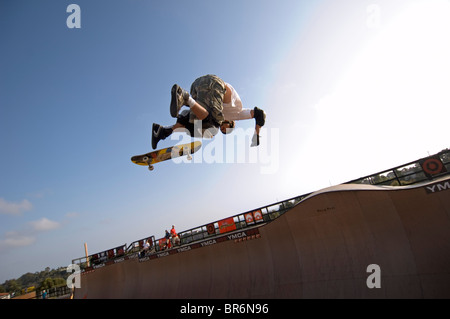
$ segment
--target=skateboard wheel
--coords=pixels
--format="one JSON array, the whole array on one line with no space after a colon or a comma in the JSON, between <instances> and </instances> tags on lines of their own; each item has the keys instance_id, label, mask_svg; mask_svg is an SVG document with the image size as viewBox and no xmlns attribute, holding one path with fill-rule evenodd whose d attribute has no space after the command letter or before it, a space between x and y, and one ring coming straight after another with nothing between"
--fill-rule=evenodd
<instances>
[{"instance_id":1,"label":"skateboard wheel","mask_svg":"<svg viewBox=\"0 0 450 319\"><path fill-rule=\"evenodd\" d=\"M187 158L190 162L192 160L192 156L188 154L187 157Z\"/></svg>"},{"instance_id":2,"label":"skateboard wheel","mask_svg":"<svg viewBox=\"0 0 450 319\"><path fill-rule=\"evenodd\" d=\"M148 169L151 171L155 170L154 169L154 166L153 165L149 165Z\"/></svg>"},{"instance_id":3,"label":"skateboard wheel","mask_svg":"<svg viewBox=\"0 0 450 319\"><path fill-rule=\"evenodd\" d=\"M144 158L143 156L143 161L146 162L149 160L149 157L145 156Z\"/></svg>"}]
</instances>

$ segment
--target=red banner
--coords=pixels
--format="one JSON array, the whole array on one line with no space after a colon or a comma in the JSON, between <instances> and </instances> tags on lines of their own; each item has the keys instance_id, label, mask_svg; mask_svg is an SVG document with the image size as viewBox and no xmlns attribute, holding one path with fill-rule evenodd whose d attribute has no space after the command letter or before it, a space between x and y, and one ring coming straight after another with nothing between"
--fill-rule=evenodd
<instances>
[{"instance_id":1,"label":"red banner","mask_svg":"<svg viewBox=\"0 0 450 319\"><path fill-rule=\"evenodd\" d=\"M253 223L254 222L254 218L252 213L249 213L245 214L245 219L247 224Z\"/></svg>"},{"instance_id":2,"label":"red banner","mask_svg":"<svg viewBox=\"0 0 450 319\"><path fill-rule=\"evenodd\" d=\"M235 230L236 228L236 226L233 218L231 217L226 219L225 219L218 222L219 228L219 232L222 233L223 233Z\"/></svg>"},{"instance_id":3,"label":"red banner","mask_svg":"<svg viewBox=\"0 0 450 319\"><path fill-rule=\"evenodd\" d=\"M256 210L258 211L254 211L253 214L254 218L256 222L261 221L263 220L263 216L261 210Z\"/></svg>"}]
</instances>

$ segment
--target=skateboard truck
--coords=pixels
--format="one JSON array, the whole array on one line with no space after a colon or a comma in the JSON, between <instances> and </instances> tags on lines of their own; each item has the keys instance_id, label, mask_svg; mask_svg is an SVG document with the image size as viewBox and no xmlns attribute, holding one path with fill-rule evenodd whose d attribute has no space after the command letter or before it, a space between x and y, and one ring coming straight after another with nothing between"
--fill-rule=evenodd
<instances>
[{"instance_id":1,"label":"skateboard truck","mask_svg":"<svg viewBox=\"0 0 450 319\"><path fill-rule=\"evenodd\" d=\"M181 155L186 155L187 160L191 161L192 159L191 153L192 151L190 147L183 147L183 154Z\"/></svg>"},{"instance_id":2,"label":"skateboard truck","mask_svg":"<svg viewBox=\"0 0 450 319\"><path fill-rule=\"evenodd\" d=\"M150 165L151 160L152 159L146 156L144 158L143 156L143 161L147 163L148 165L148 169L151 171L155 170L154 169L154 167L151 163Z\"/></svg>"}]
</instances>

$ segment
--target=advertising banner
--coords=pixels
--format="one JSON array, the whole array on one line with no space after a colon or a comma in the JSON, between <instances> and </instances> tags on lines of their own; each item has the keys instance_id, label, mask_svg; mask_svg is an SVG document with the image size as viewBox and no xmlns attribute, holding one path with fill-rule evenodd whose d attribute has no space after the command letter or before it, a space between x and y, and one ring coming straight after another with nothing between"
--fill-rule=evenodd
<instances>
[{"instance_id":1,"label":"advertising banner","mask_svg":"<svg viewBox=\"0 0 450 319\"><path fill-rule=\"evenodd\" d=\"M223 233L235 230L236 228L236 226L233 218L231 217L226 219L225 219L218 222L219 228L219 232L222 233Z\"/></svg>"},{"instance_id":2,"label":"advertising banner","mask_svg":"<svg viewBox=\"0 0 450 319\"><path fill-rule=\"evenodd\" d=\"M208 235L212 235L215 234L215 228L214 223L211 223L207 225L207 229Z\"/></svg>"},{"instance_id":3,"label":"advertising banner","mask_svg":"<svg viewBox=\"0 0 450 319\"><path fill-rule=\"evenodd\" d=\"M245 218L247 224L251 224L255 222L258 222L263 221L263 216L261 210L258 210L244 214Z\"/></svg>"},{"instance_id":4,"label":"advertising banner","mask_svg":"<svg viewBox=\"0 0 450 319\"><path fill-rule=\"evenodd\" d=\"M256 210L258 211L254 211L253 214L254 218L256 222L263 221L263 216L261 210Z\"/></svg>"}]
</instances>

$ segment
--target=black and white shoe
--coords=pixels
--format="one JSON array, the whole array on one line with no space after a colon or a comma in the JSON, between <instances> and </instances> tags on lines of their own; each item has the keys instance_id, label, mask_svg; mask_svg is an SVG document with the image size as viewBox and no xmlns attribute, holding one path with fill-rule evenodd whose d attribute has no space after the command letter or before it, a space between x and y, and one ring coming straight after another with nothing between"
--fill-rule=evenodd
<instances>
[{"instance_id":1,"label":"black and white shoe","mask_svg":"<svg viewBox=\"0 0 450 319\"><path fill-rule=\"evenodd\" d=\"M158 124L154 123L153 122L152 131L152 149L156 149L158 142L165 139L170 135L171 135L173 131L172 127L164 127Z\"/></svg>"}]
</instances>

